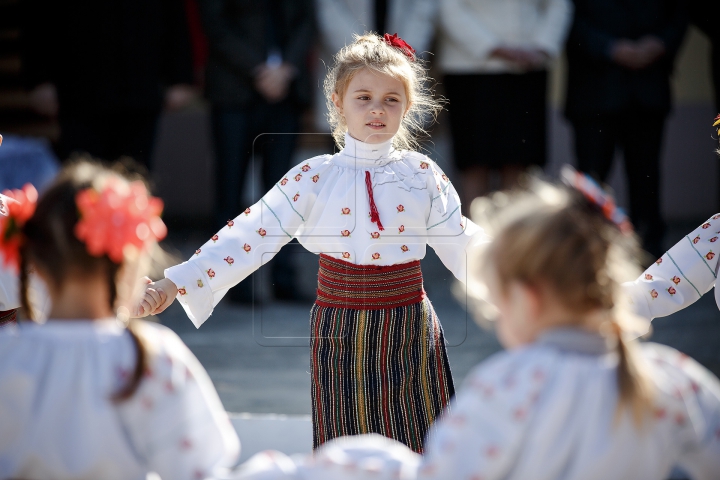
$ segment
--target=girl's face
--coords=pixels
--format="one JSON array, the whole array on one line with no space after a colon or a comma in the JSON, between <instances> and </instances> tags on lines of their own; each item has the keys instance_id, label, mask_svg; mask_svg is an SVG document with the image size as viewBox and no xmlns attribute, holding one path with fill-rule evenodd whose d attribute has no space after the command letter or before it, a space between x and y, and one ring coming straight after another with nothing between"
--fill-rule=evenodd
<instances>
[{"instance_id":1,"label":"girl's face","mask_svg":"<svg viewBox=\"0 0 720 480\"><path fill-rule=\"evenodd\" d=\"M368 69L362 69L356 73L349 83L343 97L339 97L337 93L333 93L332 100L338 110L345 118L349 134L354 138L363 142L374 144L381 143L390 139L398 132L402 119L409 107L404 85L400 80Z\"/></svg>"}]
</instances>

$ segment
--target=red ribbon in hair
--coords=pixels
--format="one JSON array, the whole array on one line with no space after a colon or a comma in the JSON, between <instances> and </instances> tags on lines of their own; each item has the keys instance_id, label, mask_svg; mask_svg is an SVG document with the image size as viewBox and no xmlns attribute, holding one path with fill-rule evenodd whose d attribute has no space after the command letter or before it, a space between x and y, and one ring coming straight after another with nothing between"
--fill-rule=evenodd
<instances>
[{"instance_id":1,"label":"red ribbon in hair","mask_svg":"<svg viewBox=\"0 0 720 480\"><path fill-rule=\"evenodd\" d=\"M411 60L409 61L414 61L416 50L412 47L395 33L392 35L385 33L383 38L386 43L391 46L397 48Z\"/></svg>"},{"instance_id":2,"label":"red ribbon in hair","mask_svg":"<svg viewBox=\"0 0 720 480\"><path fill-rule=\"evenodd\" d=\"M34 214L38 197L38 191L29 183L24 186L22 190L4 191L4 197L0 197L0 250L3 256L5 265L17 271L19 266L19 252L24 240L22 228L28 219Z\"/></svg>"},{"instance_id":3,"label":"red ribbon in hair","mask_svg":"<svg viewBox=\"0 0 720 480\"><path fill-rule=\"evenodd\" d=\"M370 172L366 170L365 174L365 178L366 186L368 194L370 209L370 215L371 221L377 224L379 230L383 232L384 228L380 220L379 214L374 200L372 182Z\"/></svg>"}]
</instances>

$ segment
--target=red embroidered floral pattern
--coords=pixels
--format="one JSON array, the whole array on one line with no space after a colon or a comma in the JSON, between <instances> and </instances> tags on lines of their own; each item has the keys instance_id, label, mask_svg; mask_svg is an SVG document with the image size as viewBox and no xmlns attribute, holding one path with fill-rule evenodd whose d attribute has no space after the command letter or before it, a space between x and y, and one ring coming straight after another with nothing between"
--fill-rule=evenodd
<instances>
[{"instance_id":1,"label":"red embroidered floral pattern","mask_svg":"<svg viewBox=\"0 0 720 480\"><path fill-rule=\"evenodd\" d=\"M654 289L650 291L651 298L652 297L654 299L658 298L658 292Z\"/></svg>"},{"instance_id":2,"label":"red embroidered floral pattern","mask_svg":"<svg viewBox=\"0 0 720 480\"><path fill-rule=\"evenodd\" d=\"M309 164L306 164L301 167L301 169L304 173L305 172L309 171L311 168Z\"/></svg>"},{"instance_id":3,"label":"red embroidered floral pattern","mask_svg":"<svg viewBox=\"0 0 720 480\"><path fill-rule=\"evenodd\" d=\"M712 260L714 258L715 254L714 252L710 251L705 255L705 258L708 260Z\"/></svg>"},{"instance_id":4,"label":"red embroidered floral pattern","mask_svg":"<svg viewBox=\"0 0 720 480\"><path fill-rule=\"evenodd\" d=\"M404 225L400 225L399 229L398 227L399 233L403 233L405 230L405 229Z\"/></svg>"},{"instance_id":5,"label":"red embroidered floral pattern","mask_svg":"<svg viewBox=\"0 0 720 480\"><path fill-rule=\"evenodd\" d=\"M256 233L257 233L262 237L266 236L266 230L262 228L261 228L256 231Z\"/></svg>"},{"instance_id":6,"label":"red embroidered floral pattern","mask_svg":"<svg viewBox=\"0 0 720 480\"><path fill-rule=\"evenodd\" d=\"M380 237L380 233L378 232L372 232L371 235L372 238L375 239L379 239Z\"/></svg>"},{"instance_id":7,"label":"red embroidered floral pattern","mask_svg":"<svg viewBox=\"0 0 720 480\"><path fill-rule=\"evenodd\" d=\"M350 253L348 252L343 252L342 255L342 257L346 259L350 258Z\"/></svg>"},{"instance_id":8,"label":"red embroidered floral pattern","mask_svg":"<svg viewBox=\"0 0 720 480\"><path fill-rule=\"evenodd\" d=\"M692 240L693 244L697 244L700 240L700 236L699 235L697 236Z\"/></svg>"},{"instance_id":9,"label":"red embroidered floral pattern","mask_svg":"<svg viewBox=\"0 0 720 480\"><path fill-rule=\"evenodd\" d=\"M406 252L410 249L405 245L403 245L400 247L403 252Z\"/></svg>"},{"instance_id":10,"label":"red embroidered floral pattern","mask_svg":"<svg viewBox=\"0 0 720 480\"><path fill-rule=\"evenodd\" d=\"M220 237L216 234L212 236L211 239L215 244L219 238Z\"/></svg>"},{"instance_id":11,"label":"red embroidered floral pattern","mask_svg":"<svg viewBox=\"0 0 720 480\"><path fill-rule=\"evenodd\" d=\"M215 273L213 269L208 269L206 272L209 278L213 278L215 277Z\"/></svg>"},{"instance_id":12,"label":"red embroidered floral pattern","mask_svg":"<svg viewBox=\"0 0 720 480\"><path fill-rule=\"evenodd\" d=\"M233 225L234 227L234 221L232 220L228 220L227 223L228 228L232 228Z\"/></svg>"},{"instance_id":13,"label":"red embroidered floral pattern","mask_svg":"<svg viewBox=\"0 0 720 480\"><path fill-rule=\"evenodd\" d=\"M671 280L672 280L675 285L678 285L681 281L681 279L677 276L673 276Z\"/></svg>"},{"instance_id":14,"label":"red embroidered floral pattern","mask_svg":"<svg viewBox=\"0 0 720 480\"><path fill-rule=\"evenodd\" d=\"M246 216L250 214L251 213L251 209L249 207L245 209L244 213Z\"/></svg>"},{"instance_id":15,"label":"red embroidered floral pattern","mask_svg":"<svg viewBox=\"0 0 720 480\"><path fill-rule=\"evenodd\" d=\"M186 295L186 289L184 286L178 289L178 293L182 296Z\"/></svg>"},{"instance_id":16,"label":"red embroidered floral pattern","mask_svg":"<svg viewBox=\"0 0 720 480\"><path fill-rule=\"evenodd\" d=\"M372 259L375 260L381 259L380 258L380 254L376 252L372 254Z\"/></svg>"},{"instance_id":17,"label":"red embroidered floral pattern","mask_svg":"<svg viewBox=\"0 0 720 480\"><path fill-rule=\"evenodd\" d=\"M247 253L249 253L251 250L251 246L249 244L245 243L243 247L243 250Z\"/></svg>"},{"instance_id":18,"label":"red embroidered floral pattern","mask_svg":"<svg viewBox=\"0 0 720 480\"><path fill-rule=\"evenodd\" d=\"M195 255L199 255L201 253L201 249L197 249L195 252Z\"/></svg>"},{"instance_id":19,"label":"red embroidered floral pattern","mask_svg":"<svg viewBox=\"0 0 720 480\"><path fill-rule=\"evenodd\" d=\"M280 183L282 185L280 186L284 186L288 183L288 179L287 178L283 178Z\"/></svg>"},{"instance_id":20,"label":"red embroidered floral pattern","mask_svg":"<svg viewBox=\"0 0 720 480\"><path fill-rule=\"evenodd\" d=\"M667 290L670 295L675 295L677 293L675 288L671 286Z\"/></svg>"},{"instance_id":21,"label":"red embroidered floral pattern","mask_svg":"<svg viewBox=\"0 0 720 480\"><path fill-rule=\"evenodd\" d=\"M397 211L399 212L403 212L405 211L405 207L402 205L398 205L397 207Z\"/></svg>"},{"instance_id":22,"label":"red embroidered floral pattern","mask_svg":"<svg viewBox=\"0 0 720 480\"><path fill-rule=\"evenodd\" d=\"M341 230L341 235L344 237L350 237L350 231L348 230L343 230L342 232Z\"/></svg>"},{"instance_id":23,"label":"red embroidered floral pattern","mask_svg":"<svg viewBox=\"0 0 720 480\"><path fill-rule=\"evenodd\" d=\"M298 200L300 196L299 192L294 195L293 200L294 202L298 202L296 201Z\"/></svg>"},{"instance_id":24,"label":"red embroidered floral pattern","mask_svg":"<svg viewBox=\"0 0 720 480\"><path fill-rule=\"evenodd\" d=\"M319 175L315 175L312 177L312 181L315 183L317 183L319 180Z\"/></svg>"},{"instance_id":25,"label":"red embroidered floral pattern","mask_svg":"<svg viewBox=\"0 0 720 480\"><path fill-rule=\"evenodd\" d=\"M234 263L234 259L232 257L228 256L223 260L226 261L230 266Z\"/></svg>"},{"instance_id":26,"label":"red embroidered floral pattern","mask_svg":"<svg viewBox=\"0 0 720 480\"><path fill-rule=\"evenodd\" d=\"M344 215L350 215L351 213L351 209L347 207L343 207L341 211L341 214Z\"/></svg>"},{"instance_id":27,"label":"red embroidered floral pattern","mask_svg":"<svg viewBox=\"0 0 720 480\"><path fill-rule=\"evenodd\" d=\"M297 174L294 178L296 182L299 182L301 180L302 176L301 174Z\"/></svg>"},{"instance_id":28,"label":"red embroidered floral pattern","mask_svg":"<svg viewBox=\"0 0 720 480\"><path fill-rule=\"evenodd\" d=\"M199 288L203 288L204 286L204 284L201 279L198 279L197 281L197 285Z\"/></svg>"}]
</instances>

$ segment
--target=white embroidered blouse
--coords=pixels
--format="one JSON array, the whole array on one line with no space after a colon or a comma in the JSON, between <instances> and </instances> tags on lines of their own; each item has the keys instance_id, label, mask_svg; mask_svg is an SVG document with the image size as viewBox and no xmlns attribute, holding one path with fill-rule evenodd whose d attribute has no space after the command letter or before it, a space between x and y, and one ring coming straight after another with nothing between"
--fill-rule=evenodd
<instances>
[{"instance_id":1,"label":"white embroidered blouse","mask_svg":"<svg viewBox=\"0 0 720 480\"><path fill-rule=\"evenodd\" d=\"M257 203L248 208L219 231L186 262L166 270L164 275L179 287L178 299L197 328L211 315L214 307L228 290L271 259L283 245L295 237L309 251L361 265L392 265L423 259L428 243L457 278L465 283L467 248L488 241L484 231L461 214L459 197L449 179L431 159L417 152L393 150L390 140L380 144L366 144L346 135L345 148L337 154L314 157L293 168ZM370 218L370 195L367 183L368 176L373 197L383 229Z\"/></svg>"},{"instance_id":2,"label":"white embroidered blouse","mask_svg":"<svg viewBox=\"0 0 720 480\"><path fill-rule=\"evenodd\" d=\"M720 214L716 214L682 239L652 265L634 282L630 282L623 285L625 292L631 297L635 313L650 320L672 314L690 305L715 286L718 272L720 249ZM716 287L715 292L716 302L720 309L720 292Z\"/></svg>"},{"instance_id":3,"label":"white embroidered blouse","mask_svg":"<svg viewBox=\"0 0 720 480\"><path fill-rule=\"evenodd\" d=\"M165 479L203 479L215 475L217 467L234 465L239 454L239 441L207 373L175 333L163 326L143 322L139 327L148 353L148 368L135 394L129 400L114 402L111 397L126 384L136 365L136 347L128 332L113 319L100 320L50 320L43 325L26 322L0 330L0 478L53 479L145 479L150 471Z\"/></svg>"}]
</instances>

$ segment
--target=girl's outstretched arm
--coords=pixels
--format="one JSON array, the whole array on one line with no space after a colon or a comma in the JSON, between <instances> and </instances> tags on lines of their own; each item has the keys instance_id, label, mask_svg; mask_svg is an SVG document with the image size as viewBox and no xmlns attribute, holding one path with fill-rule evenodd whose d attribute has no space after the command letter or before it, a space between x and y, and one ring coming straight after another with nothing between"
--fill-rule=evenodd
<instances>
[{"instance_id":1,"label":"girl's outstretched arm","mask_svg":"<svg viewBox=\"0 0 720 480\"><path fill-rule=\"evenodd\" d=\"M454 187L448 178L433 161L429 163L432 174L428 179L428 187L431 197L430 209L427 220L427 242L434 250L443 263L460 282L466 283L468 252L477 250L481 245L489 242L489 238L485 231L462 214L460 199ZM429 162L425 156L425 162Z\"/></svg>"},{"instance_id":2,"label":"girl's outstretched arm","mask_svg":"<svg viewBox=\"0 0 720 480\"><path fill-rule=\"evenodd\" d=\"M623 285L626 293L630 296L635 313L650 320L657 317L667 316L680 310L695 302L715 285L718 268L718 254L720 254L720 214L716 214L692 232L683 238L651 266L635 281Z\"/></svg>"},{"instance_id":3,"label":"girl's outstretched arm","mask_svg":"<svg viewBox=\"0 0 720 480\"><path fill-rule=\"evenodd\" d=\"M293 238L304 223L324 182L325 155L308 160L293 168L258 202L248 208L233 219L228 220L226 225L199 248L188 261L165 270L165 279L147 285L142 305L143 310L151 308L153 313L159 313L177 298L197 328L211 315L215 305L221 300L227 291L273 258L278 251ZM162 294L168 295L163 302Z\"/></svg>"}]
</instances>

